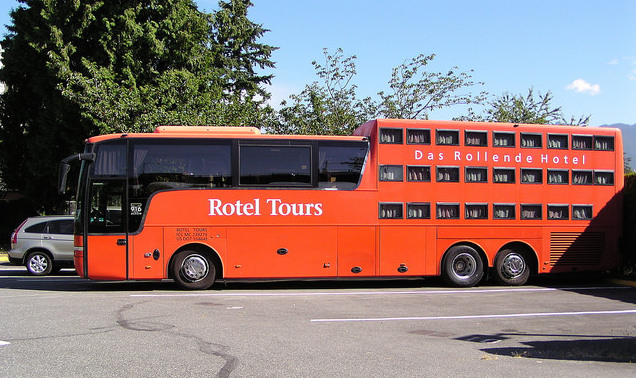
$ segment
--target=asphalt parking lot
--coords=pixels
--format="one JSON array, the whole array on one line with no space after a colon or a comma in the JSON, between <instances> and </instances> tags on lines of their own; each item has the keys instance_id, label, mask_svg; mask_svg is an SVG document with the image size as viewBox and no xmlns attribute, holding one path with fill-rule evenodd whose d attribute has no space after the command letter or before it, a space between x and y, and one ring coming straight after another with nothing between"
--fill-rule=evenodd
<instances>
[{"instance_id":1,"label":"asphalt parking lot","mask_svg":"<svg viewBox=\"0 0 636 378\"><path fill-rule=\"evenodd\" d=\"M177 290L171 282L99 282L82 280L68 269L56 276L28 277L24 268L0 264L0 359L3 363L0 376L110 376L315 377L454 376L473 377L494 376L521 377L547 375L568 377L635 376L636 368L636 289L583 277L542 278L522 287L481 286L468 289L446 288L440 280L279 282L218 284L212 290L191 292Z\"/></svg>"}]
</instances>

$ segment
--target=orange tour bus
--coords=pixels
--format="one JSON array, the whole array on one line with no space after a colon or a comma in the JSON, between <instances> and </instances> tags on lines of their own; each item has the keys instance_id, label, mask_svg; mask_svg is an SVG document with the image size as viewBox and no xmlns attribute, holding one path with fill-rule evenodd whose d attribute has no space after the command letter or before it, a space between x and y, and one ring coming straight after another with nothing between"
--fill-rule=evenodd
<instances>
[{"instance_id":1,"label":"orange tour bus","mask_svg":"<svg viewBox=\"0 0 636 378\"><path fill-rule=\"evenodd\" d=\"M441 121L379 119L362 124L351 136L298 136L264 135L255 127L160 126L152 133L104 135L87 139L84 152L64 159L60 166L60 191L64 190L71 160L81 160L75 227L75 266L80 277L103 280L150 280L171 278L183 289L206 289L217 280L400 277L442 276L449 285L469 287L489 276L506 285L523 285L531 274L601 270L618 267L622 217L623 157L621 131L611 128Z\"/></svg>"}]
</instances>

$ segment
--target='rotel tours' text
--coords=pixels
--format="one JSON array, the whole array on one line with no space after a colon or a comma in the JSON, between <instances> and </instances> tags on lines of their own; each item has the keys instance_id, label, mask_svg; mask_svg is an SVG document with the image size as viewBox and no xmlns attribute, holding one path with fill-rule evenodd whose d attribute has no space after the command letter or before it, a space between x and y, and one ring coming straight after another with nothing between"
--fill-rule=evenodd
<instances>
[{"instance_id":1,"label":"'rotel tours' text","mask_svg":"<svg viewBox=\"0 0 636 378\"><path fill-rule=\"evenodd\" d=\"M240 199L235 202L224 202L219 199L209 199L209 216L258 216L262 215L262 211L261 200L257 198L243 203ZM323 213L322 203L289 203L285 202L281 199L267 199L263 209L269 216L321 216Z\"/></svg>"}]
</instances>

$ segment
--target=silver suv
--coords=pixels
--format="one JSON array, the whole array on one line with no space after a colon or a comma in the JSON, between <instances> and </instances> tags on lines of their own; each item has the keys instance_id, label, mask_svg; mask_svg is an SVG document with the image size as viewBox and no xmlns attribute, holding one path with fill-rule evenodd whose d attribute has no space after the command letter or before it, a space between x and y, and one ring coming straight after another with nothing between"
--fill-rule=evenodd
<instances>
[{"instance_id":1,"label":"silver suv","mask_svg":"<svg viewBox=\"0 0 636 378\"><path fill-rule=\"evenodd\" d=\"M10 263L17 265L24 265L30 274L41 276L56 272L65 267L73 267L73 216L43 216L27 218L11 235L11 249L8 254Z\"/></svg>"}]
</instances>

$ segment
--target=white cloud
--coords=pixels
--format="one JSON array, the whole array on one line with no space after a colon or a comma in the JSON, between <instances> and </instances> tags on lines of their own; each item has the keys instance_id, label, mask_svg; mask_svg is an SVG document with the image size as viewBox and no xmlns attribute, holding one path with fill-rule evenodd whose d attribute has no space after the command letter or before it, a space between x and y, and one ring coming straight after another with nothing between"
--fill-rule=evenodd
<instances>
[{"instance_id":1,"label":"white cloud","mask_svg":"<svg viewBox=\"0 0 636 378\"><path fill-rule=\"evenodd\" d=\"M583 79L576 79L565 88L569 90L573 90L578 93L585 93L591 95L596 95L600 93L600 84L592 84L588 82Z\"/></svg>"}]
</instances>

